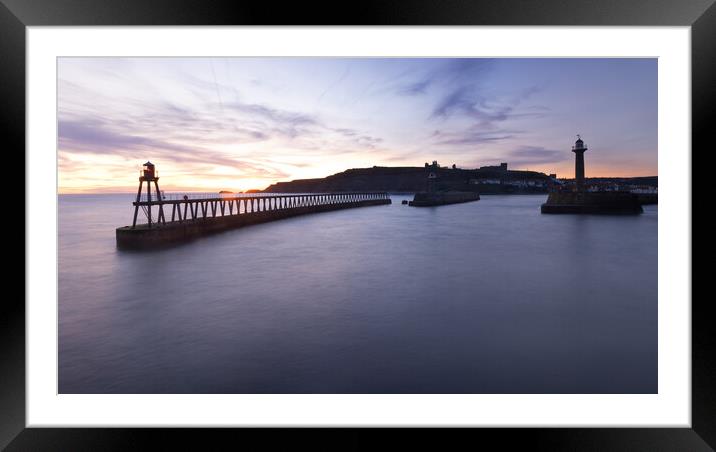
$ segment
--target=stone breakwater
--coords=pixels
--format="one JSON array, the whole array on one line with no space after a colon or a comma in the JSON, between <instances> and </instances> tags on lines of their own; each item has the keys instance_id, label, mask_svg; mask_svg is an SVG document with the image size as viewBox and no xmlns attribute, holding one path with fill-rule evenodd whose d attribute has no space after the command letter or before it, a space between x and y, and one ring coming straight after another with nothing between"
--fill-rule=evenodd
<instances>
[{"instance_id":1,"label":"stone breakwater","mask_svg":"<svg viewBox=\"0 0 716 452\"><path fill-rule=\"evenodd\" d=\"M479 194L472 192L440 192L436 193L416 193L413 200L409 202L409 206L422 207L426 207L443 205L476 201L480 199Z\"/></svg>"},{"instance_id":2,"label":"stone breakwater","mask_svg":"<svg viewBox=\"0 0 716 452\"><path fill-rule=\"evenodd\" d=\"M626 192L553 192L549 194L547 201L541 207L541 212L547 214L638 214L643 212L638 195Z\"/></svg>"}]
</instances>

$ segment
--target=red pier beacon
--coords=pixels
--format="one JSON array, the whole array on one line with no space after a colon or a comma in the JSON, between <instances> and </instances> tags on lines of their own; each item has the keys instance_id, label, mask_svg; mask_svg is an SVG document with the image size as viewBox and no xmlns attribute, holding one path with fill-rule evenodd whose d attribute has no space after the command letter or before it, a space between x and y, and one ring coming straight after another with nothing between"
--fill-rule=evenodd
<instances>
[{"instance_id":1,"label":"red pier beacon","mask_svg":"<svg viewBox=\"0 0 716 452\"><path fill-rule=\"evenodd\" d=\"M159 206L159 211L157 221L157 223L165 223L164 213L161 201L162 201L162 196L158 184L159 177L154 164L147 160L140 171L139 184L135 205L135 209L132 228L136 228L136 222L141 200L141 195L144 182L147 183L146 193L147 193L146 213L148 222L147 224L150 229L152 226L152 198L151 185L153 181L156 191L156 196Z\"/></svg>"}]
</instances>

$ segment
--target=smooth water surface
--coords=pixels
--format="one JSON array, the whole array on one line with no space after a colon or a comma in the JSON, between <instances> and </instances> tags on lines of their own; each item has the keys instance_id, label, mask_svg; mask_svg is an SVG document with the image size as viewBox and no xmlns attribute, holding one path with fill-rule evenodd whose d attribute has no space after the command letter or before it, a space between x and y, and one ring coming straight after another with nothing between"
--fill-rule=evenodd
<instances>
[{"instance_id":1,"label":"smooth water surface","mask_svg":"<svg viewBox=\"0 0 716 452\"><path fill-rule=\"evenodd\" d=\"M657 206L647 206L640 216L541 215L538 208L547 196L485 196L477 202L429 208L407 207L399 202L408 197L392 196L393 204L309 215L225 232L162 251L132 252L116 250L114 228L132 223L131 195L60 195L59 208L59 389L60 393L653 393L657 391Z\"/></svg>"}]
</instances>

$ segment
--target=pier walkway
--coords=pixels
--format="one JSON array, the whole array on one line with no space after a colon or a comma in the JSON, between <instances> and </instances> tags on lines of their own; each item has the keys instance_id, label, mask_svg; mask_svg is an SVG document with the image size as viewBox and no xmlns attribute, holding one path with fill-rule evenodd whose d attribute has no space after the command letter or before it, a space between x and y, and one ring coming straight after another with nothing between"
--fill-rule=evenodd
<instances>
[{"instance_id":1,"label":"pier walkway","mask_svg":"<svg viewBox=\"0 0 716 452\"><path fill-rule=\"evenodd\" d=\"M116 232L117 246L121 248L147 249L184 241L215 232L307 214L343 209L387 204L391 203L389 195L383 192L357 192L353 193L288 194L222 194L215 196L205 195L197 197L171 195L167 196L159 194L153 199L150 193L145 196L138 195L133 205L135 209L132 225L118 228ZM137 219L140 209L146 216L148 222L138 224Z\"/></svg>"}]
</instances>

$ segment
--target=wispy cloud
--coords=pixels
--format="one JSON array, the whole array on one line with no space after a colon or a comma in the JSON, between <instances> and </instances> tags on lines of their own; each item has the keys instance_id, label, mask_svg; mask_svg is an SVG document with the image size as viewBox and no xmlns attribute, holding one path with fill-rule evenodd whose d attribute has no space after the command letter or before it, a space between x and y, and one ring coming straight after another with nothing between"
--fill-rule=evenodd
<instances>
[{"instance_id":1,"label":"wispy cloud","mask_svg":"<svg viewBox=\"0 0 716 452\"><path fill-rule=\"evenodd\" d=\"M511 163L517 166L528 165L533 165L562 162L570 159L571 155L562 150L545 149L544 147L536 146L523 146L508 153L508 155Z\"/></svg>"},{"instance_id":2,"label":"wispy cloud","mask_svg":"<svg viewBox=\"0 0 716 452\"><path fill-rule=\"evenodd\" d=\"M300 168L308 165L291 159L278 163L266 158L251 146L271 143L285 148L274 151L274 156L289 155L299 149L306 158L358 152L372 152L383 142L382 138L367 134L358 129L326 125L317 115L278 108L259 103L249 103L232 100L224 102L220 112L215 111L211 102L200 103L191 108L165 101L137 105L132 102L124 102L120 108L112 109L105 106L115 104L116 100L99 94L93 98L95 105L90 102L86 92L79 96L82 87L71 84L61 85L61 94L67 96L70 90L72 99L84 99L85 104L79 105L67 102L61 104L58 123L58 140L60 155L87 154L118 157L128 160L143 161L150 158L156 161L171 162L193 169L193 174L212 174L212 170L229 169L246 177L274 180L289 177L284 168ZM203 87L211 98L212 84L207 84ZM73 164L77 167L77 159L72 159Z\"/></svg>"},{"instance_id":3,"label":"wispy cloud","mask_svg":"<svg viewBox=\"0 0 716 452\"><path fill-rule=\"evenodd\" d=\"M425 94L428 88L433 81L429 79L419 81L398 87L397 92L400 95L405 95L410 96L422 94Z\"/></svg>"},{"instance_id":4,"label":"wispy cloud","mask_svg":"<svg viewBox=\"0 0 716 452\"><path fill-rule=\"evenodd\" d=\"M65 152L77 153L106 154L139 161L149 157L158 160L174 162L187 165L198 164L222 166L234 169L244 174L280 177L286 176L283 172L269 168L257 166L249 162L235 159L209 149L123 133L112 130L110 125L98 120L88 120L84 122L60 120L58 124L59 143L61 154Z\"/></svg>"},{"instance_id":5,"label":"wispy cloud","mask_svg":"<svg viewBox=\"0 0 716 452\"><path fill-rule=\"evenodd\" d=\"M508 96L503 96L481 86L479 82L466 81L441 97L434 107L430 115L430 119L444 123L451 120L468 124L460 129L434 134L435 144L444 145L473 145L513 139L522 132L514 130L513 121L529 118L540 118L548 114L549 109L539 105L524 106L524 102L541 91L541 87L534 85L519 90Z\"/></svg>"},{"instance_id":6,"label":"wispy cloud","mask_svg":"<svg viewBox=\"0 0 716 452\"><path fill-rule=\"evenodd\" d=\"M511 116L520 103L539 91L537 86L530 87L507 99L501 99L497 96L482 92L475 85L466 85L457 88L449 93L440 100L431 113L431 118L440 118L445 119L455 115L462 115L475 120L480 124L490 126L497 122L505 121ZM522 115L529 114L537 114L532 110L530 113L522 113Z\"/></svg>"},{"instance_id":7,"label":"wispy cloud","mask_svg":"<svg viewBox=\"0 0 716 452\"><path fill-rule=\"evenodd\" d=\"M247 115L253 116L269 120L273 123L290 125L291 126L311 126L318 125L318 120L313 116L305 113L282 110L259 104L248 104L237 102L225 103L226 107Z\"/></svg>"},{"instance_id":8,"label":"wispy cloud","mask_svg":"<svg viewBox=\"0 0 716 452\"><path fill-rule=\"evenodd\" d=\"M441 145L452 145L454 146L473 145L497 142L511 139L523 132L514 130L483 131L478 127L473 127L469 129L455 132L436 130L432 135L434 144Z\"/></svg>"},{"instance_id":9,"label":"wispy cloud","mask_svg":"<svg viewBox=\"0 0 716 452\"><path fill-rule=\"evenodd\" d=\"M322 100L328 92L339 85L350 75L351 69L350 63L346 65L345 69L343 72L336 80L324 89L318 98L318 103Z\"/></svg>"},{"instance_id":10,"label":"wispy cloud","mask_svg":"<svg viewBox=\"0 0 716 452\"><path fill-rule=\"evenodd\" d=\"M395 80L394 93L405 96L413 96L426 94L429 88L433 88L437 90L458 86L475 85L493 68L495 59L487 59L457 58L459 59L434 59L429 67L422 73L404 72Z\"/></svg>"}]
</instances>

